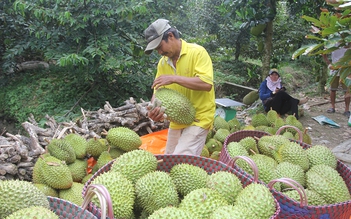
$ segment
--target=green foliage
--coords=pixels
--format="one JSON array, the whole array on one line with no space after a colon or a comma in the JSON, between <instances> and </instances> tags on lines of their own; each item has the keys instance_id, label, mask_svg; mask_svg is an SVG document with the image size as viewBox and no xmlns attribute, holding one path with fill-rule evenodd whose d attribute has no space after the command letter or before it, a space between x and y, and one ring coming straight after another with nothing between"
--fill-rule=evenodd
<instances>
[{"instance_id":1,"label":"green foliage","mask_svg":"<svg viewBox=\"0 0 351 219\"><path fill-rule=\"evenodd\" d=\"M63 72L56 69L52 69L48 72L28 72L15 78L11 78L4 88L0 92L4 104L1 106L0 111L5 112L9 118L13 118L20 123L26 121L30 114L34 115L40 125L44 126L45 115L53 116L58 122L74 120L81 116L80 108L87 110L96 110L103 107L105 101L109 101L112 106L116 106L124 105L124 101L130 97L147 99L151 97L152 93L150 86L153 76L152 74L144 74L138 73L134 75L122 74L118 76L116 81L110 82L103 78L99 81L91 82L82 80L77 74L74 74L70 71Z\"/></svg>"},{"instance_id":2,"label":"green foliage","mask_svg":"<svg viewBox=\"0 0 351 219\"><path fill-rule=\"evenodd\" d=\"M345 3L345 8L338 4L342 13L338 13L327 11L321 13L318 19L313 17L307 16L302 16L302 18L309 22L313 24L312 33L314 34L307 35L306 38L312 41L310 44L302 46L293 53L292 58L294 59L302 55L313 56L327 55L340 48L347 46L351 43L351 17L350 19L351 9ZM347 78L351 73L351 65L349 61L351 58L351 51L349 50L345 52L343 57L339 59L339 61L333 64L334 67L340 75L340 79L344 81L347 86L351 86L351 80Z\"/></svg>"}]
</instances>

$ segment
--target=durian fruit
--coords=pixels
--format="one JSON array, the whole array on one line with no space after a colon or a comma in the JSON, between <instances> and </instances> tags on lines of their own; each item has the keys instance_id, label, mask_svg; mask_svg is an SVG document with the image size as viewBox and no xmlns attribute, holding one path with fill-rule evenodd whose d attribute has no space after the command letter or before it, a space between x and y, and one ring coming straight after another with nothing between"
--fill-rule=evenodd
<instances>
[{"instance_id":1,"label":"durian fruit","mask_svg":"<svg viewBox=\"0 0 351 219\"><path fill-rule=\"evenodd\" d=\"M276 169L278 163L272 158L262 154L254 154L256 155L252 155L249 157L253 160L257 167L259 172L259 179L265 183L267 184L272 180L277 178ZM246 172L252 175L254 175L254 173L251 167L247 165L243 167ZM274 187L277 191L281 191L280 183L276 183L275 182Z\"/></svg>"},{"instance_id":2,"label":"durian fruit","mask_svg":"<svg viewBox=\"0 0 351 219\"><path fill-rule=\"evenodd\" d=\"M239 208L238 206L228 205L223 205L225 206L221 206L214 210L209 219L229 219L227 218L234 219L245 219L252 218L249 212L245 209Z\"/></svg>"},{"instance_id":3,"label":"durian fruit","mask_svg":"<svg viewBox=\"0 0 351 219\"><path fill-rule=\"evenodd\" d=\"M171 89L165 88L158 88L154 94L157 99L161 101L161 106L165 108L165 113L167 117L167 121L168 120L175 123L188 125L192 124L195 120L196 111L194 107L188 98L184 95L177 91Z\"/></svg>"},{"instance_id":4,"label":"durian fruit","mask_svg":"<svg viewBox=\"0 0 351 219\"><path fill-rule=\"evenodd\" d=\"M210 158L216 160L220 160L220 155L221 151L214 151L210 156Z\"/></svg>"},{"instance_id":5,"label":"durian fruit","mask_svg":"<svg viewBox=\"0 0 351 219\"><path fill-rule=\"evenodd\" d=\"M148 217L146 218L151 219L181 219L193 219L194 217L191 213L173 206L166 206L168 207L161 208L156 211Z\"/></svg>"},{"instance_id":6,"label":"durian fruit","mask_svg":"<svg viewBox=\"0 0 351 219\"><path fill-rule=\"evenodd\" d=\"M249 154L245 148L238 142L230 142L227 146L228 155L232 158L236 157L237 156L244 156L248 157L249 155ZM235 165L242 169L250 169L250 167L247 162L241 159L237 159L239 160L236 160Z\"/></svg>"},{"instance_id":7,"label":"durian fruit","mask_svg":"<svg viewBox=\"0 0 351 219\"><path fill-rule=\"evenodd\" d=\"M290 125L295 127L299 129L301 131L305 130L304 129L304 128L301 122L299 120L298 121L294 115L288 115L285 119L285 121L286 125ZM286 129L295 135L297 131L295 129L291 128L288 128Z\"/></svg>"},{"instance_id":8,"label":"durian fruit","mask_svg":"<svg viewBox=\"0 0 351 219\"><path fill-rule=\"evenodd\" d=\"M97 165L99 169L103 167L106 164L113 160L112 156L110 155L109 151L103 151L100 155L98 159L97 160L96 166Z\"/></svg>"},{"instance_id":9,"label":"durian fruit","mask_svg":"<svg viewBox=\"0 0 351 219\"><path fill-rule=\"evenodd\" d=\"M109 150L110 156L114 159L118 157L124 153L126 152L118 148L112 148L112 146Z\"/></svg>"},{"instance_id":10,"label":"durian fruit","mask_svg":"<svg viewBox=\"0 0 351 219\"><path fill-rule=\"evenodd\" d=\"M210 154L211 154L215 151L221 151L223 146L222 142L219 141L219 140L212 138L210 139L206 142L206 146Z\"/></svg>"},{"instance_id":11,"label":"durian fruit","mask_svg":"<svg viewBox=\"0 0 351 219\"><path fill-rule=\"evenodd\" d=\"M136 196L142 208L150 215L155 211L159 209L164 207L171 206L177 207L179 204L179 199L176 187L172 179L168 173L161 171L155 171L147 174L142 177L136 181L135 186L135 190Z\"/></svg>"},{"instance_id":12,"label":"durian fruit","mask_svg":"<svg viewBox=\"0 0 351 219\"><path fill-rule=\"evenodd\" d=\"M246 105L250 105L254 103L255 101L259 99L259 95L258 90L253 90L255 91L252 91L245 95L243 99L243 103Z\"/></svg>"},{"instance_id":13,"label":"durian fruit","mask_svg":"<svg viewBox=\"0 0 351 219\"><path fill-rule=\"evenodd\" d=\"M130 218L133 214L133 209L135 197L135 189L133 183L129 180L123 175L120 172L109 171L97 176L91 183L97 185L101 184L108 190L111 198L114 215L115 218ZM98 207L100 202L95 195L92 200L93 204L94 202Z\"/></svg>"},{"instance_id":14,"label":"durian fruit","mask_svg":"<svg viewBox=\"0 0 351 219\"><path fill-rule=\"evenodd\" d=\"M343 179L336 170L331 167L324 164L318 164L320 165L315 165L310 168L306 173L306 184L308 189L312 190L317 193L325 200L327 204L334 204L342 202L349 201L351 197L347 185Z\"/></svg>"},{"instance_id":15,"label":"durian fruit","mask_svg":"<svg viewBox=\"0 0 351 219\"><path fill-rule=\"evenodd\" d=\"M45 184L33 183L34 185L35 186L47 196L55 197L59 197L57 196L59 195L57 190Z\"/></svg>"},{"instance_id":16,"label":"durian fruit","mask_svg":"<svg viewBox=\"0 0 351 219\"><path fill-rule=\"evenodd\" d=\"M263 136L258 140L257 145L258 149L260 153L268 156L273 158L273 154L272 153L280 147L285 144L287 144L290 142L289 139L285 138L284 136L278 135L271 135L273 136L266 135L268 136Z\"/></svg>"},{"instance_id":17,"label":"durian fruit","mask_svg":"<svg viewBox=\"0 0 351 219\"><path fill-rule=\"evenodd\" d=\"M267 218L265 219L271 218L274 214L276 210L276 206L274 198L268 187L262 184L252 183L248 185L238 194L235 205L242 209L251 213L251 218L255 218L260 219Z\"/></svg>"},{"instance_id":18,"label":"durian fruit","mask_svg":"<svg viewBox=\"0 0 351 219\"><path fill-rule=\"evenodd\" d=\"M251 124L243 126L240 128L243 130L255 130L255 127Z\"/></svg>"},{"instance_id":19,"label":"durian fruit","mask_svg":"<svg viewBox=\"0 0 351 219\"><path fill-rule=\"evenodd\" d=\"M52 139L48 145L47 144L46 148L50 154L51 155L59 159L60 160L67 162L65 163L68 164L73 163L76 159L76 155L74 150L70 143L69 143L64 139Z\"/></svg>"},{"instance_id":20,"label":"durian fruit","mask_svg":"<svg viewBox=\"0 0 351 219\"><path fill-rule=\"evenodd\" d=\"M86 161L86 160L79 159L75 159L77 160L73 163L67 165L71 173L73 181L76 182L81 182L81 180L85 177L88 164Z\"/></svg>"},{"instance_id":21,"label":"durian fruit","mask_svg":"<svg viewBox=\"0 0 351 219\"><path fill-rule=\"evenodd\" d=\"M84 184L75 182L74 181L71 187L67 189L63 189L59 190L59 198L70 201L71 202L79 206L81 206L83 202L83 198L82 193L84 186Z\"/></svg>"},{"instance_id":22,"label":"durian fruit","mask_svg":"<svg viewBox=\"0 0 351 219\"><path fill-rule=\"evenodd\" d=\"M224 143L225 140L230 133L231 132L227 129L221 128L217 130L213 137L215 139L221 142L222 143Z\"/></svg>"},{"instance_id":23,"label":"durian fruit","mask_svg":"<svg viewBox=\"0 0 351 219\"><path fill-rule=\"evenodd\" d=\"M200 155L200 156L209 158L210 156L210 154L206 146L204 146Z\"/></svg>"},{"instance_id":24,"label":"durian fruit","mask_svg":"<svg viewBox=\"0 0 351 219\"><path fill-rule=\"evenodd\" d=\"M59 216L52 211L48 208L41 206L33 206L25 208L24 208L14 212L10 215L5 218L6 219L50 219L59 219Z\"/></svg>"},{"instance_id":25,"label":"durian fruit","mask_svg":"<svg viewBox=\"0 0 351 219\"><path fill-rule=\"evenodd\" d=\"M240 143L247 151L250 155L259 153L257 146L257 142L256 141L253 137L249 136L243 138L239 141L239 145Z\"/></svg>"},{"instance_id":26,"label":"durian fruit","mask_svg":"<svg viewBox=\"0 0 351 219\"><path fill-rule=\"evenodd\" d=\"M123 175L133 183L134 183L140 178L146 174L150 172L155 171L157 168L157 159L151 152L144 150L143 150L137 149L139 150L135 150L127 152L123 154L114 160L112 165L110 171L123 173Z\"/></svg>"},{"instance_id":27,"label":"durian fruit","mask_svg":"<svg viewBox=\"0 0 351 219\"><path fill-rule=\"evenodd\" d=\"M279 114L274 110L271 108L267 113L266 117L268 122L270 126L274 126L277 118L279 118Z\"/></svg>"},{"instance_id":28,"label":"durian fruit","mask_svg":"<svg viewBox=\"0 0 351 219\"><path fill-rule=\"evenodd\" d=\"M239 131L241 128L241 124L239 120L235 117L231 119L226 123L228 123L230 128L230 132L232 133L236 131Z\"/></svg>"},{"instance_id":29,"label":"durian fruit","mask_svg":"<svg viewBox=\"0 0 351 219\"><path fill-rule=\"evenodd\" d=\"M224 205L228 205L228 204L224 198L220 195L218 191L208 188L200 188L190 192L190 193L185 196L181 203L180 202L179 208L188 212L189 212L194 215L194 218L209 218L213 211L219 207Z\"/></svg>"},{"instance_id":30,"label":"durian fruit","mask_svg":"<svg viewBox=\"0 0 351 219\"><path fill-rule=\"evenodd\" d=\"M276 119L274 125L274 127L276 131L283 126L286 125L286 124L283 118L279 117L277 118ZM294 135L296 131L297 130L294 130Z\"/></svg>"},{"instance_id":31,"label":"durian fruit","mask_svg":"<svg viewBox=\"0 0 351 219\"><path fill-rule=\"evenodd\" d=\"M230 172L224 171L218 171L214 173L213 173L208 177L207 186L209 188L213 189L217 191L224 197L228 204L230 204L234 205L236 197L243 188L240 179L234 174Z\"/></svg>"},{"instance_id":32,"label":"durian fruit","mask_svg":"<svg viewBox=\"0 0 351 219\"><path fill-rule=\"evenodd\" d=\"M66 189L71 187L73 182L73 180L72 175L70 170L64 161L62 161L53 156L49 156L44 158L44 162L41 166L41 176L42 176L45 183L46 184L55 189Z\"/></svg>"},{"instance_id":33,"label":"durian fruit","mask_svg":"<svg viewBox=\"0 0 351 219\"><path fill-rule=\"evenodd\" d=\"M86 176L82 179L81 183L84 184L94 175L91 173L88 174L86 174Z\"/></svg>"},{"instance_id":34,"label":"durian fruit","mask_svg":"<svg viewBox=\"0 0 351 219\"><path fill-rule=\"evenodd\" d=\"M260 35L265 29L267 25L266 23L260 23L255 26L251 27L250 31L250 35L251 34L255 36L260 36Z\"/></svg>"},{"instance_id":35,"label":"durian fruit","mask_svg":"<svg viewBox=\"0 0 351 219\"><path fill-rule=\"evenodd\" d=\"M304 170L299 165L293 164L289 162L283 162L278 164L275 170L276 174L276 178L289 178L294 180L300 184L301 186L305 187L306 183L305 174ZM281 185L282 189L283 190L287 188L289 188L291 187L287 185L282 183Z\"/></svg>"},{"instance_id":36,"label":"durian fruit","mask_svg":"<svg viewBox=\"0 0 351 219\"><path fill-rule=\"evenodd\" d=\"M120 149L124 151L130 151L138 149L141 145L142 143L140 136L133 130L125 127L114 127L116 128L111 128L108 132L106 137L107 141L111 144L111 147L115 147Z\"/></svg>"},{"instance_id":37,"label":"durian fruit","mask_svg":"<svg viewBox=\"0 0 351 219\"><path fill-rule=\"evenodd\" d=\"M48 154L50 153L47 153L40 155L36 161L34 167L33 166L32 181L34 183L41 184L45 184L44 178L42 177L41 172L42 166L44 162L44 158L52 155Z\"/></svg>"},{"instance_id":38,"label":"durian fruit","mask_svg":"<svg viewBox=\"0 0 351 219\"><path fill-rule=\"evenodd\" d=\"M306 172L309 168L309 160L306 152L298 143L294 142L289 142L279 147L279 148L275 150L273 155L276 161L277 159L278 163L287 162L298 165Z\"/></svg>"},{"instance_id":39,"label":"durian fruit","mask_svg":"<svg viewBox=\"0 0 351 219\"><path fill-rule=\"evenodd\" d=\"M323 145L315 145L307 149L306 150L306 151L310 165L310 169L313 166L321 164L324 164L329 166L334 169L336 169L337 165L337 159L334 154L330 149Z\"/></svg>"},{"instance_id":40,"label":"durian fruit","mask_svg":"<svg viewBox=\"0 0 351 219\"><path fill-rule=\"evenodd\" d=\"M311 136L306 132L308 132L308 128L305 128L305 129L302 133L303 136L302 141L307 144L310 145L312 144L312 141ZM294 139L299 140L300 136L299 137L299 133L296 133L294 137Z\"/></svg>"},{"instance_id":41,"label":"durian fruit","mask_svg":"<svg viewBox=\"0 0 351 219\"><path fill-rule=\"evenodd\" d=\"M4 218L8 216L14 212L19 210L25 208L33 206L41 206L46 208L50 208L46 195L40 190L32 183L27 181L11 180L2 180L0 183L0 218Z\"/></svg>"},{"instance_id":42,"label":"durian fruit","mask_svg":"<svg viewBox=\"0 0 351 219\"><path fill-rule=\"evenodd\" d=\"M256 114L255 113L252 117L251 121L251 125L255 127L260 126L268 126L269 124L267 119L265 115L266 114L260 113Z\"/></svg>"},{"instance_id":43,"label":"durian fruit","mask_svg":"<svg viewBox=\"0 0 351 219\"><path fill-rule=\"evenodd\" d=\"M214 134L215 134L215 130L213 128L209 130L207 136L206 137L206 141L205 141L206 143L209 139L213 138Z\"/></svg>"},{"instance_id":44,"label":"durian fruit","mask_svg":"<svg viewBox=\"0 0 351 219\"><path fill-rule=\"evenodd\" d=\"M221 129L221 128L225 129L230 130L230 127L227 121L223 118L219 116L216 116L214 119L214 129L217 130Z\"/></svg>"},{"instance_id":45,"label":"durian fruit","mask_svg":"<svg viewBox=\"0 0 351 219\"><path fill-rule=\"evenodd\" d=\"M96 159L100 156L103 151L107 151L108 150L108 146L104 144L98 139L94 137L87 140L87 145L86 150L87 154L88 154Z\"/></svg>"},{"instance_id":46,"label":"durian fruit","mask_svg":"<svg viewBox=\"0 0 351 219\"><path fill-rule=\"evenodd\" d=\"M63 138L72 146L73 150L74 149L76 156L76 158L81 159L83 159L86 155L86 151L87 143L86 139L78 134L74 133L71 133L67 135Z\"/></svg>"},{"instance_id":47,"label":"durian fruit","mask_svg":"<svg viewBox=\"0 0 351 219\"><path fill-rule=\"evenodd\" d=\"M295 137L292 133L288 131L283 131L285 132L281 133L281 135L289 139L295 139Z\"/></svg>"},{"instance_id":48,"label":"durian fruit","mask_svg":"<svg viewBox=\"0 0 351 219\"><path fill-rule=\"evenodd\" d=\"M306 203L310 206L319 206L326 205L327 203L320 195L312 190L308 189L303 190L305 191L307 197L308 203ZM284 192L283 193L283 194L296 201L299 203L300 203L300 197L299 193L295 190L289 190Z\"/></svg>"},{"instance_id":49,"label":"durian fruit","mask_svg":"<svg viewBox=\"0 0 351 219\"><path fill-rule=\"evenodd\" d=\"M207 183L208 177L208 176L207 172L203 169L201 167L192 165L187 163L182 163L173 166L170 171L170 175L173 181L176 186L177 190L181 197L183 197L190 193L192 191L201 188L205 188Z\"/></svg>"}]
</instances>

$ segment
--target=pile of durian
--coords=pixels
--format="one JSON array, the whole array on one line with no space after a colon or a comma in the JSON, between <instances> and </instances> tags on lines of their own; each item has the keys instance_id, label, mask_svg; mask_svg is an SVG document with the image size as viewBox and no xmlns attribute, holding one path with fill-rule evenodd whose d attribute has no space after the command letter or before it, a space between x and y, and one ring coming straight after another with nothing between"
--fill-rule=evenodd
<instances>
[{"instance_id":1,"label":"pile of durian","mask_svg":"<svg viewBox=\"0 0 351 219\"><path fill-rule=\"evenodd\" d=\"M252 183L244 187L239 177L233 173L228 171L219 171L211 173L200 166L186 163L179 163L175 164L171 163L158 164L164 160L157 160L157 157L150 152L138 149L125 153L110 163L110 169L95 176L86 184L100 184L105 186L108 190L111 196L114 214L114 218L138 218L161 219L180 219L207 218L212 219L235 218L269 219L276 211L276 203L274 198L269 189L265 185L257 183ZM95 205L99 206L99 202L95 196L92 201ZM159 165L165 165L168 169L164 171L160 170Z\"/></svg>"},{"instance_id":2,"label":"pile of durian","mask_svg":"<svg viewBox=\"0 0 351 219\"><path fill-rule=\"evenodd\" d=\"M87 140L83 137L75 133L71 133L59 139L52 139L49 143L46 148L47 153L40 156L34 166L33 171L32 182L10 180L6 181L0 181L0 197L8 197L1 199L0 204L3 209L0 209L0 218L4 218L19 209L30 207L49 207L47 196L57 197L71 202L81 207L84 200L82 194L84 185L92 176L96 172L103 166L114 159L129 151L138 149L142 143L140 136L134 131L125 127L111 128L106 134L106 138L92 138ZM94 158L96 161L91 173L88 173L88 164L87 159ZM34 215L40 218L51 218L48 216ZM20 217L16 214L10 218Z\"/></svg>"},{"instance_id":3,"label":"pile of durian","mask_svg":"<svg viewBox=\"0 0 351 219\"><path fill-rule=\"evenodd\" d=\"M87 140L83 137L75 133L71 133L59 139L52 139L46 148L47 152L39 157L33 169L32 181L34 185L44 192L48 196L56 197L70 201L80 206L83 202L82 192L85 182L87 182L97 170L110 161L116 158L125 152L136 149L142 144L141 139L137 133L130 129L125 127L117 127L109 130L106 134L106 138L92 138ZM91 172L87 171L89 169L87 159L94 158L96 162Z\"/></svg>"},{"instance_id":4,"label":"pile of durian","mask_svg":"<svg viewBox=\"0 0 351 219\"><path fill-rule=\"evenodd\" d=\"M304 130L300 122L293 116L287 116L285 120L278 116L275 111L271 110L266 115L262 114L257 114L252 117L252 123L241 128L239 126L238 130L246 129L251 130L261 130L272 134L258 138L254 136L248 136L234 142L227 142L226 148L228 155L232 158L239 156L248 156L254 161L258 168L259 172L259 179L263 182L267 184L273 179L284 178L291 178L305 188L309 205L317 206L322 205L334 204L350 200L351 197L345 182L336 169L337 165L337 159L330 149L323 145L311 145L310 136L305 132L303 132L303 141L311 146L305 149L295 140L300 138L299 133L295 128L287 128L285 132L276 134L277 130L283 126L288 124L298 128L300 131ZM281 183L275 183L274 188L291 198L299 202L300 197L297 191L286 185ZM251 167L245 162L238 160L235 164L249 174L253 174ZM218 119L223 127L226 121Z\"/></svg>"}]
</instances>

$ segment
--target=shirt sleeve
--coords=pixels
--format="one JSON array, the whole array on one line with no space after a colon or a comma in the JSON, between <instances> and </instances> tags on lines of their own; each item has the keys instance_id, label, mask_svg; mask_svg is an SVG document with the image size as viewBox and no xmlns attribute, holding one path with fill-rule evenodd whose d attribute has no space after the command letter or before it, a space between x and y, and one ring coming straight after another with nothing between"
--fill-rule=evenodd
<instances>
[{"instance_id":1,"label":"shirt sleeve","mask_svg":"<svg viewBox=\"0 0 351 219\"><path fill-rule=\"evenodd\" d=\"M267 86L267 84L266 80L262 82L259 89L259 96L262 101L270 97L272 92L271 91Z\"/></svg>"}]
</instances>

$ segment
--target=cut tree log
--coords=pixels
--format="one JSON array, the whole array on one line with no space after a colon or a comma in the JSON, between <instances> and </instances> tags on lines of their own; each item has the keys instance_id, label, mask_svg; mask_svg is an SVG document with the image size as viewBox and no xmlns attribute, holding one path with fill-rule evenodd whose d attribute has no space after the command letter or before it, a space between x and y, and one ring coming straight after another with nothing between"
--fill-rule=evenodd
<instances>
[{"instance_id":1,"label":"cut tree log","mask_svg":"<svg viewBox=\"0 0 351 219\"><path fill-rule=\"evenodd\" d=\"M45 148L53 138L62 138L71 133L76 133L82 136L86 139L95 138L102 138L101 133L105 130L120 126L127 127L133 130L140 136L169 127L169 121L155 122L147 117L147 111L146 106L150 103L141 99L139 104L133 97L125 101L125 105L118 107L112 107L109 102L106 102L102 109L95 111L90 111L81 109L82 116L75 121L65 122L58 123L53 117L46 115L45 128L39 127L38 122L35 120L34 115L30 115L27 121L23 122L22 126L28 134L25 136L19 135L15 135L5 132L0 137L0 180L13 179L18 179L31 181L32 177L33 168L36 161L41 154L45 153Z\"/></svg>"}]
</instances>

